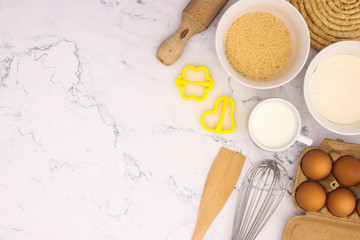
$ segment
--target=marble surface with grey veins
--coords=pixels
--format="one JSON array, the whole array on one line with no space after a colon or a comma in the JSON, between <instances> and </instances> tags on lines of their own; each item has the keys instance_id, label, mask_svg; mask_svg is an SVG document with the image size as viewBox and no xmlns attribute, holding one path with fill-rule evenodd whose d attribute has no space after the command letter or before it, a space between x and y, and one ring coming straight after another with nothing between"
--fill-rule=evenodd
<instances>
[{"instance_id":1,"label":"marble surface with grey veins","mask_svg":"<svg viewBox=\"0 0 360 240\"><path fill-rule=\"evenodd\" d=\"M280 239L286 220L300 213L292 204L291 197L299 153L307 146L297 143L285 151L273 153L260 150L251 141L245 125L248 113L255 104L267 97L280 97L290 101L299 109L303 123L302 134L314 139L314 145L319 145L325 137L360 143L360 136L346 137L332 133L321 127L311 116L305 105L302 88L305 69L289 84L270 90L254 90L237 83L225 72L217 58L214 45L214 38L219 15L208 28L190 39L182 57L174 65L164 66L154 57L161 42L176 30L180 22L181 12L189 1L143 0L92 0L88 1L28 0L0 0L0 240L90 239L125 240L150 239L191 239L205 181L213 160L222 146L245 155L247 159L239 180L228 201L206 234L205 239L214 240L230 239L238 189L244 173L256 161L267 158L275 159L283 164L289 172L289 190L278 208L257 239ZM216 85L204 102L182 100L174 82L184 66L189 64L207 66ZM214 101L221 96L229 96L235 101L235 121L237 129L234 133L220 134L209 132L202 128L199 120L202 113L213 108ZM317 52L311 49L307 66ZM235 1L228 2L220 15Z\"/></svg>"}]
</instances>

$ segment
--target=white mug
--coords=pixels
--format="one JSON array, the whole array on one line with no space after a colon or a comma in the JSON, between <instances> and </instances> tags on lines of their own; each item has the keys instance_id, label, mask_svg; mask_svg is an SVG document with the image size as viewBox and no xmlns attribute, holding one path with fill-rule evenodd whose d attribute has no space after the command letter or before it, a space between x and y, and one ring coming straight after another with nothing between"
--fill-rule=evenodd
<instances>
[{"instance_id":1,"label":"white mug","mask_svg":"<svg viewBox=\"0 0 360 240\"><path fill-rule=\"evenodd\" d=\"M310 146L313 142L313 140L302 135L300 135L301 125L301 119L298 110L289 102L280 98L269 98L258 103L253 109L250 114L248 122L248 128L251 138L255 144L263 150L272 151L281 151L288 148L297 141L298 141Z\"/></svg>"}]
</instances>

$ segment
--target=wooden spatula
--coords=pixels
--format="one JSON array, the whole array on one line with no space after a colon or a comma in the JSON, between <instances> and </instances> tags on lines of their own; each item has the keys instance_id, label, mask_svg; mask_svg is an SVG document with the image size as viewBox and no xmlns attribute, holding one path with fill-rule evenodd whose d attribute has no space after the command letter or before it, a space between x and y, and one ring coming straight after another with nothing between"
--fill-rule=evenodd
<instances>
[{"instance_id":1,"label":"wooden spatula","mask_svg":"<svg viewBox=\"0 0 360 240\"><path fill-rule=\"evenodd\" d=\"M245 156L234 152L226 148L222 147L218 153L212 165L205 184L199 210L197 221L193 235L191 240L202 240L210 225L224 206L236 184L245 161Z\"/></svg>"}]
</instances>

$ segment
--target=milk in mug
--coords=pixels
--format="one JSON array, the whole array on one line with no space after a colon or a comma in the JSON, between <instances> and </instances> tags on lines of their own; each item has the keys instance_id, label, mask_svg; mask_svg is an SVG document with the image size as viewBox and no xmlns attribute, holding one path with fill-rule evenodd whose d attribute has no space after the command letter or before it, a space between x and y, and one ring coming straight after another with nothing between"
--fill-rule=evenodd
<instances>
[{"instance_id":1,"label":"milk in mug","mask_svg":"<svg viewBox=\"0 0 360 240\"><path fill-rule=\"evenodd\" d=\"M297 112L291 104L281 99L274 98L266 100L258 104L251 113L249 120L249 128L250 134L254 142L261 147L271 150L284 148L292 144L297 137L300 127L300 120Z\"/></svg>"}]
</instances>

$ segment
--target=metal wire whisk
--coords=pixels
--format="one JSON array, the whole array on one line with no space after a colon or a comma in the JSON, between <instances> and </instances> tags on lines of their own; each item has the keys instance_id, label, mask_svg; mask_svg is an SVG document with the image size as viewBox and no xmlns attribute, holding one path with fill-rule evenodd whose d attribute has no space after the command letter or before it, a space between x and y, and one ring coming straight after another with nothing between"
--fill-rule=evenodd
<instances>
[{"instance_id":1,"label":"metal wire whisk","mask_svg":"<svg viewBox=\"0 0 360 240\"><path fill-rule=\"evenodd\" d=\"M236 210L234 219L234 223L232 235L232 240L253 240L258 234L269 219L279 204L283 196L287 190L288 175L284 167L279 163L274 160L262 160L255 163L248 171L244 177L239 192L236 205Z\"/></svg>"}]
</instances>

